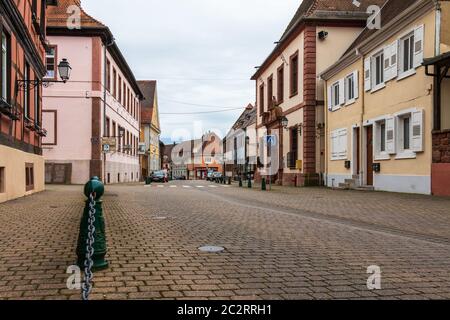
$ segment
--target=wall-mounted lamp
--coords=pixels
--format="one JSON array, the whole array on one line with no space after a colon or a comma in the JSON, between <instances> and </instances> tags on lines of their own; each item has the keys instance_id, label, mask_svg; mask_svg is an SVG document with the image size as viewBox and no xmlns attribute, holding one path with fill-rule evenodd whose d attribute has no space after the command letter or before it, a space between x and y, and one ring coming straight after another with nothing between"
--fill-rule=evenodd
<instances>
[{"instance_id":1,"label":"wall-mounted lamp","mask_svg":"<svg viewBox=\"0 0 450 320\"><path fill-rule=\"evenodd\" d=\"M59 64L58 67L59 74L61 79L61 81L53 80L44 80L36 79L30 80L32 79L22 80L16 80L17 85L19 90L23 90L30 89L37 87L41 85L48 88L51 83L66 83L70 78L71 71L72 69L68 60L64 58Z\"/></svg>"},{"instance_id":2,"label":"wall-mounted lamp","mask_svg":"<svg viewBox=\"0 0 450 320\"><path fill-rule=\"evenodd\" d=\"M318 34L318 38L323 41L324 40L327 38L328 34L328 32L326 31L320 31Z\"/></svg>"}]
</instances>

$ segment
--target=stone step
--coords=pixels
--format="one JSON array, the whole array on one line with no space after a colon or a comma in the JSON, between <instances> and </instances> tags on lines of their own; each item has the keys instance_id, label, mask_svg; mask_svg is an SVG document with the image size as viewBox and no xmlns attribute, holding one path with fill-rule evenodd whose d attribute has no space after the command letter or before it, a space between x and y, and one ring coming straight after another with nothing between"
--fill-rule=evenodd
<instances>
[{"instance_id":1,"label":"stone step","mask_svg":"<svg viewBox=\"0 0 450 320\"><path fill-rule=\"evenodd\" d=\"M355 190L360 191L375 191L375 188L372 186L361 186L356 188L355 189Z\"/></svg>"}]
</instances>

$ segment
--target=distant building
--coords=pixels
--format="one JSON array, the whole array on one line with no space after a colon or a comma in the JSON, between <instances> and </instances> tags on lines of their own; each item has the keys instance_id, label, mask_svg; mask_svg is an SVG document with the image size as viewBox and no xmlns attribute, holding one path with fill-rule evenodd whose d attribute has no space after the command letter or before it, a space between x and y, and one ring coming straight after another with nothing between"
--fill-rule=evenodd
<instances>
[{"instance_id":1,"label":"distant building","mask_svg":"<svg viewBox=\"0 0 450 320\"><path fill-rule=\"evenodd\" d=\"M139 86L144 95L145 99L142 103L141 112L141 142L145 144L145 154L141 156L142 170L142 176L147 176L156 171L161 170L160 134L161 134L158 103L157 86L157 81L151 80L146 80L142 81L138 81Z\"/></svg>"},{"instance_id":2,"label":"distant building","mask_svg":"<svg viewBox=\"0 0 450 320\"><path fill-rule=\"evenodd\" d=\"M225 175L228 177L232 177L236 178L240 177L245 180L248 176L253 177L256 171L257 159L257 146L256 125L257 109L251 104L249 104L233 126L231 130L224 139L223 144L223 148L225 156Z\"/></svg>"},{"instance_id":3,"label":"distant building","mask_svg":"<svg viewBox=\"0 0 450 320\"><path fill-rule=\"evenodd\" d=\"M200 139L186 141L176 145L172 150L173 174L175 176L184 176L190 180L205 180L209 171L222 172L222 145L220 137L214 133L207 133Z\"/></svg>"},{"instance_id":4,"label":"distant building","mask_svg":"<svg viewBox=\"0 0 450 320\"><path fill-rule=\"evenodd\" d=\"M98 176L107 184L139 181L141 173L138 152L140 125L140 102L142 94L131 70L117 45L109 28L84 12L78 0L60 0L57 7L49 9L47 31L49 44L46 56L47 64L47 78L52 79L56 73L56 57L64 57L69 60L73 68L70 81L65 84L56 84L44 89L44 101L43 122L48 131L47 137L43 140L44 154L46 162L46 183L84 184L93 176ZM67 22L70 16L69 6L78 7L81 13L81 29L67 29Z\"/></svg>"},{"instance_id":5,"label":"distant building","mask_svg":"<svg viewBox=\"0 0 450 320\"><path fill-rule=\"evenodd\" d=\"M161 148L162 160L161 158L162 164L162 169L168 170L169 176L170 178L174 178L173 171L172 173L173 168L172 153L173 150L176 145L175 143L166 145L162 142L161 143Z\"/></svg>"}]
</instances>

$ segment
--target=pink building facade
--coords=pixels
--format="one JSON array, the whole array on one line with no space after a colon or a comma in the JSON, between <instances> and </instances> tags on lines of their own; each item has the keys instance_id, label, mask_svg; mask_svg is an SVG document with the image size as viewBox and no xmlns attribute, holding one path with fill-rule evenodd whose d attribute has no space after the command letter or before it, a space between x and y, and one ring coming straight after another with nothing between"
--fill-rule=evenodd
<instances>
[{"instance_id":1,"label":"pink building facade","mask_svg":"<svg viewBox=\"0 0 450 320\"><path fill-rule=\"evenodd\" d=\"M71 184L84 184L93 176L99 176L106 184L136 182L140 181L140 166L138 153L140 130L140 103L142 96L134 76L125 59L113 40L113 36L108 28L85 13L81 8L81 29L68 29L66 25L67 17L67 7L80 2L67 0L59 3L58 7L49 13L48 36L50 48L47 52L47 77L51 78L57 75L55 62L64 57L70 62L72 69L70 81L65 84L56 83L43 90L43 124L48 130L47 136L43 141L43 151L46 169L46 183Z\"/></svg>"}]
</instances>

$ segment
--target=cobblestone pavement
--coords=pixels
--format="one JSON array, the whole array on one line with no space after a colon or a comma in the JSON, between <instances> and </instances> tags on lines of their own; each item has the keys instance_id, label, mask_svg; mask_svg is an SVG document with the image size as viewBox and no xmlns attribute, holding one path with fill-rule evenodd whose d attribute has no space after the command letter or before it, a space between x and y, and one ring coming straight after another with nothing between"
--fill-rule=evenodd
<instances>
[{"instance_id":1,"label":"cobblestone pavement","mask_svg":"<svg viewBox=\"0 0 450 320\"><path fill-rule=\"evenodd\" d=\"M201 182L175 182L161 186L145 187L141 185L109 186L103 199L107 225L109 269L95 274L92 299L450 299L450 199L398 194L337 191L317 188L307 189L275 189L271 193ZM76 260L75 249L83 203L80 186L50 186L46 192L0 205L0 299L80 299L80 293L66 288L66 268ZM371 291L367 289L367 268L372 265L380 266L382 271L382 290ZM219 254L201 253L197 248L203 245L220 245L227 249Z\"/></svg>"}]
</instances>

